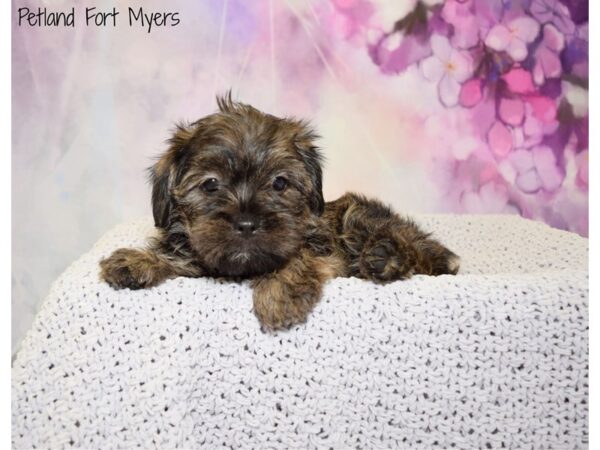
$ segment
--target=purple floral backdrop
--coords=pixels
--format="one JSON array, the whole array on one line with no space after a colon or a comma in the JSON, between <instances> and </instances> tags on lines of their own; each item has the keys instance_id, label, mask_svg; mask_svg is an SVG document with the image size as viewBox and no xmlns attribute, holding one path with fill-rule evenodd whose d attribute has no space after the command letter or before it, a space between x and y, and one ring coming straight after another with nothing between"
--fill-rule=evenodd
<instances>
[{"instance_id":1,"label":"purple floral backdrop","mask_svg":"<svg viewBox=\"0 0 600 450\"><path fill-rule=\"evenodd\" d=\"M587 197L588 187L588 5L586 1L532 0L427 0L412 2L406 13L391 25L374 26L370 18L377 9L377 4L364 0L335 0L331 19L341 22L346 39L355 39L367 48L372 61L387 76L399 76L412 66L418 66L421 75L437 93L439 102L446 110L442 121L447 127L443 133L454 145L433 163L439 170L430 171L451 202L451 210L462 212L504 212L513 210L525 217L544 220L551 225L588 235Z\"/></svg>"}]
</instances>

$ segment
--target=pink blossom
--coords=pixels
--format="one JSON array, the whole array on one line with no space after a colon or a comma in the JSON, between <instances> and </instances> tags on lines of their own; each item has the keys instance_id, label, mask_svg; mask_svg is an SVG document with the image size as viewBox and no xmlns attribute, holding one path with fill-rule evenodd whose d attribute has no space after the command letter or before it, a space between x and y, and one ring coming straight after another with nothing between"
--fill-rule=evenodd
<instances>
[{"instance_id":1,"label":"pink blossom","mask_svg":"<svg viewBox=\"0 0 600 450\"><path fill-rule=\"evenodd\" d=\"M464 83L461 88L459 99L461 106L468 107L472 107L479 103L482 98L482 82L479 78L474 78Z\"/></svg>"},{"instance_id":2,"label":"pink blossom","mask_svg":"<svg viewBox=\"0 0 600 450\"><path fill-rule=\"evenodd\" d=\"M514 126L520 125L523 121L524 117L524 106L523 101L519 98L508 98L504 97L500 99L498 111L499 116L503 122L509 125Z\"/></svg>"},{"instance_id":3,"label":"pink blossom","mask_svg":"<svg viewBox=\"0 0 600 450\"><path fill-rule=\"evenodd\" d=\"M524 122L522 126L514 128L513 132L514 142L516 147L530 148L541 143L545 135L550 135L556 131L558 127L558 121L554 120L547 122L542 121L535 116L531 104L524 102Z\"/></svg>"},{"instance_id":4,"label":"pink blossom","mask_svg":"<svg viewBox=\"0 0 600 450\"><path fill-rule=\"evenodd\" d=\"M565 173L563 169L557 165L556 157L549 146L539 145L530 150L520 149L513 152L504 160L498 166L499 171L502 175L509 183L514 184L522 191L526 193L534 193L542 189L548 192L553 192L561 186L565 177Z\"/></svg>"},{"instance_id":5,"label":"pink blossom","mask_svg":"<svg viewBox=\"0 0 600 450\"><path fill-rule=\"evenodd\" d=\"M527 94L531 93L535 91L535 87L532 81L532 76L530 72L520 67L515 67L500 77L507 83L507 85L510 91L516 94Z\"/></svg>"},{"instance_id":6,"label":"pink blossom","mask_svg":"<svg viewBox=\"0 0 600 450\"><path fill-rule=\"evenodd\" d=\"M501 121L496 121L491 127L488 132L487 135L488 142L491 149L494 154L499 157L504 157L513 149L513 139L511 131Z\"/></svg>"},{"instance_id":7,"label":"pink blossom","mask_svg":"<svg viewBox=\"0 0 600 450\"><path fill-rule=\"evenodd\" d=\"M525 103L526 117L524 125L525 134L530 137L537 135L542 136L551 134L555 132L559 124L554 115L550 121L548 116L545 120L539 119L537 115L533 113L533 108L530 103Z\"/></svg>"},{"instance_id":8,"label":"pink blossom","mask_svg":"<svg viewBox=\"0 0 600 450\"><path fill-rule=\"evenodd\" d=\"M537 21L527 16L521 16L505 24L499 24L493 27L489 32L485 40L486 46L497 51L505 51L515 61L523 61L527 56L527 45L535 40L539 32L539 25Z\"/></svg>"},{"instance_id":9,"label":"pink blossom","mask_svg":"<svg viewBox=\"0 0 600 450\"><path fill-rule=\"evenodd\" d=\"M335 10L332 19L332 27L342 36L346 39L350 39L361 31L368 23L374 12L373 6L367 0L332 0Z\"/></svg>"},{"instance_id":10,"label":"pink blossom","mask_svg":"<svg viewBox=\"0 0 600 450\"><path fill-rule=\"evenodd\" d=\"M454 27L454 33L451 39L452 44L458 48L467 49L473 47L479 43L479 19L471 10L473 6L471 0L447 0L444 5L441 14L443 19Z\"/></svg>"},{"instance_id":11,"label":"pink blossom","mask_svg":"<svg viewBox=\"0 0 600 450\"><path fill-rule=\"evenodd\" d=\"M432 54L429 42L423 39L419 36L411 35L406 35L401 32L396 32L382 37L380 41L370 47L370 52L374 62L379 65L382 72L388 74L393 74L403 72L406 68Z\"/></svg>"},{"instance_id":12,"label":"pink blossom","mask_svg":"<svg viewBox=\"0 0 600 450\"><path fill-rule=\"evenodd\" d=\"M446 106L452 106L457 105L461 88L461 83L465 82L472 74L473 70L471 57L468 53L452 48L447 38L439 35L433 35L430 40L433 55L421 62L421 69L425 78L431 81L438 83L438 92L441 102Z\"/></svg>"},{"instance_id":13,"label":"pink blossom","mask_svg":"<svg viewBox=\"0 0 600 450\"><path fill-rule=\"evenodd\" d=\"M532 95L525 98L526 102L531 105L531 109L533 116L539 120L544 123L549 123L554 122L557 112L556 102L551 98L540 95Z\"/></svg>"},{"instance_id":14,"label":"pink blossom","mask_svg":"<svg viewBox=\"0 0 600 450\"><path fill-rule=\"evenodd\" d=\"M546 191L551 192L556 190L561 186L565 176L564 170L558 166L553 150L547 146L540 145L533 148L531 152L532 152L534 164L541 182L542 186Z\"/></svg>"},{"instance_id":15,"label":"pink blossom","mask_svg":"<svg viewBox=\"0 0 600 450\"><path fill-rule=\"evenodd\" d=\"M562 68L559 54L564 49L565 43L563 35L551 24L546 24L543 29L543 38L535 52L535 56L536 62L533 71L534 82L539 85L543 84L546 78L558 78L562 73Z\"/></svg>"},{"instance_id":16,"label":"pink blossom","mask_svg":"<svg viewBox=\"0 0 600 450\"><path fill-rule=\"evenodd\" d=\"M562 33L569 34L573 34L575 31L575 25L571 19L570 13L568 8L558 0L533 0L531 4L530 10L533 17L543 24L546 23L553 23Z\"/></svg>"}]
</instances>

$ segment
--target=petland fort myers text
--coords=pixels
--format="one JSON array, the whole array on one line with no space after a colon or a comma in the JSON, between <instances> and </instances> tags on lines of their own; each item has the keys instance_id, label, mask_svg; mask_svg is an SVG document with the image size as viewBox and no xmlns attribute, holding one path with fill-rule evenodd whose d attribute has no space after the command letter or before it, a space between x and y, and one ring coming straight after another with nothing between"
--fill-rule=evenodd
<instances>
[{"instance_id":1,"label":"petland fort myers text","mask_svg":"<svg viewBox=\"0 0 600 450\"><path fill-rule=\"evenodd\" d=\"M129 7L123 14L114 7L108 10L103 10L94 6L78 10L74 7L67 11L50 11L45 8L31 9L27 7L20 7L17 12L18 26L39 27L75 27L80 21L87 27L116 27L122 24L131 27L138 27L144 29L149 33L157 28L174 27L180 24L179 12L168 12L146 11L143 7L135 8Z\"/></svg>"}]
</instances>

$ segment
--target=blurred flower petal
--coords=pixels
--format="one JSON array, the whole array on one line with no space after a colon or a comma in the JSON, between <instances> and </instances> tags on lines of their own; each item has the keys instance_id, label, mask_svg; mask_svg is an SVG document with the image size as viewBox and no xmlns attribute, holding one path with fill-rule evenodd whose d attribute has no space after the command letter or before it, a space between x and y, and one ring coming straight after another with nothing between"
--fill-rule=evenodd
<instances>
[{"instance_id":1,"label":"blurred flower petal","mask_svg":"<svg viewBox=\"0 0 600 450\"><path fill-rule=\"evenodd\" d=\"M541 51L538 61L542 66L545 78L558 78L562 73L562 68L558 53L547 51Z\"/></svg>"},{"instance_id":2,"label":"blurred flower petal","mask_svg":"<svg viewBox=\"0 0 600 450\"><path fill-rule=\"evenodd\" d=\"M533 159L538 175L545 190L551 192L557 189L561 186L564 179L564 172L557 166L554 154L551 148L547 146L535 146L532 150Z\"/></svg>"},{"instance_id":3,"label":"blurred flower petal","mask_svg":"<svg viewBox=\"0 0 600 450\"><path fill-rule=\"evenodd\" d=\"M498 170L501 175L508 183L513 184L515 183L516 177L518 173L514 166L510 162L509 160L505 159L500 162L498 166Z\"/></svg>"},{"instance_id":4,"label":"blurred flower petal","mask_svg":"<svg viewBox=\"0 0 600 450\"><path fill-rule=\"evenodd\" d=\"M513 145L516 149L517 148L525 147L525 136L523 128L524 127L518 126L514 128L513 128L512 132L513 136Z\"/></svg>"},{"instance_id":5,"label":"blurred flower petal","mask_svg":"<svg viewBox=\"0 0 600 450\"><path fill-rule=\"evenodd\" d=\"M476 15L471 11L472 5L471 1L447 0L444 4L441 14L443 19L454 27L454 32L451 39L452 46L465 49L474 47L479 41L479 33L480 17Z\"/></svg>"},{"instance_id":6,"label":"blurred flower petal","mask_svg":"<svg viewBox=\"0 0 600 450\"><path fill-rule=\"evenodd\" d=\"M508 159L512 165L518 173L523 173L535 168L532 154L529 150L520 149L513 152L509 155Z\"/></svg>"},{"instance_id":7,"label":"blurred flower petal","mask_svg":"<svg viewBox=\"0 0 600 450\"><path fill-rule=\"evenodd\" d=\"M535 52L535 64L533 74L535 83L539 85L543 84L547 78L558 78L562 73L562 65L559 56L560 52L564 49L565 41L563 35L552 25L548 24L544 26L543 38Z\"/></svg>"},{"instance_id":8,"label":"blurred flower petal","mask_svg":"<svg viewBox=\"0 0 600 450\"><path fill-rule=\"evenodd\" d=\"M427 80L435 82L439 82L442 78L446 72L445 66L440 59L438 59L435 55L421 61L421 70L424 76Z\"/></svg>"},{"instance_id":9,"label":"blurred flower petal","mask_svg":"<svg viewBox=\"0 0 600 450\"><path fill-rule=\"evenodd\" d=\"M499 115L502 120L507 124L515 126L519 125L523 122L524 114L524 104L520 99L516 98L515 99L501 98L499 106Z\"/></svg>"},{"instance_id":10,"label":"blurred flower petal","mask_svg":"<svg viewBox=\"0 0 600 450\"><path fill-rule=\"evenodd\" d=\"M541 180L536 170L534 169L518 175L515 182L517 186L521 190L526 193L535 193L541 188L542 184Z\"/></svg>"},{"instance_id":11,"label":"blurred flower petal","mask_svg":"<svg viewBox=\"0 0 600 450\"><path fill-rule=\"evenodd\" d=\"M509 30L503 25L497 25L491 29L486 38L485 41L486 46L492 49L497 51L501 51L505 50L508 46L511 40L511 35Z\"/></svg>"},{"instance_id":12,"label":"blurred flower petal","mask_svg":"<svg viewBox=\"0 0 600 450\"><path fill-rule=\"evenodd\" d=\"M506 188L493 182L488 182L481 187L479 193L483 205L485 205L488 212L500 212L504 208L508 201L508 193Z\"/></svg>"},{"instance_id":13,"label":"blurred flower petal","mask_svg":"<svg viewBox=\"0 0 600 450\"><path fill-rule=\"evenodd\" d=\"M461 105L467 107L471 107L477 104L482 99L481 80L476 78L475 78L468 81L462 85L460 94L459 101Z\"/></svg>"},{"instance_id":14,"label":"blurred flower petal","mask_svg":"<svg viewBox=\"0 0 600 450\"><path fill-rule=\"evenodd\" d=\"M563 91L567 100L571 105L574 116L579 118L584 117L588 114L588 91L582 87L573 84L566 81L562 82Z\"/></svg>"},{"instance_id":15,"label":"blurred flower petal","mask_svg":"<svg viewBox=\"0 0 600 450\"><path fill-rule=\"evenodd\" d=\"M507 83L508 87L513 93L522 94L530 93L534 91L535 87L533 83L532 77L530 72L520 67L517 67L512 69L508 72L503 75L502 78Z\"/></svg>"},{"instance_id":16,"label":"blurred flower petal","mask_svg":"<svg viewBox=\"0 0 600 450\"><path fill-rule=\"evenodd\" d=\"M488 34L485 41L486 46L497 51L506 51L514 61L523 61L527 56L527 44L533 41L539 33L539 25L533 18L526 16L521 16L509 22L508 25L500 24L493 27Z\"/></svg>"},{"instance_id":17,"label":"blurred flower petal","mask_svg":"<svg viewBox=\"0 0 600 450\"><path fill-rule=\"evenodd\" d=\"M558 0L533 0L530 7L530 10L534 18L541 23L553 23L562 33L571 34L575 32L575 25L572 19L569 9ZM587 4L587 1L575 0L578 4Z\"/></svg>"},{"instance_id":18,"label":"blurred flower petal","mask_svg":"<svg viewBox=\"0 0 600 450\"><path fill-rule=\"evenodd\" d=\"M479 145L479 141L473 137L464 137L456 141L452 146L452 153L457 160L465 160L476 150Z\"/></svg>"},{"instance_id":19,"label":"blurred flower petal","mask_svg":"<svg viewBox=\"0 0 600 450\"><path fill-rule=\"evenodd\" d=\"M494 154L500 157L506 156L512 149L513 145L512 135L509 129L499 121L496 121L492 126L488 132L487 139L488 137L488 142Z\"/></svg>"},{"instance_id":20,"label":"blurred flower petal","mask_svg":"<svg viewBox=\"0 0 600 450\"><path fill-rule=\"evenodd\" d=\"M532 14L536 19L542 23L548 22L552 20L553 16L553 11L556 0L533 0L531 5L530 10Z\"/></svg>"},{"instance_id":21,"label":"blurred flower petal","mask_svg":"<svg viewBox=\"0 0 600 450\"><path fill-rule=\"evenodd\" d=\"M452 66L452 74L456 81L461 83L467 80L471 76L473 72L472 65L472 61L469 55L464 52L454 51L451 55L450 61L449 62Z\"/></svg>"},{"instance_id":22,"label":"blurred flower petal","mask_svg":"<svg viewBox=\"0 0 600 450\"><path fill-rule=\"evenodd\" d=\"M565 40L563 35L551 24L544 25L543 36L543 42L545 46L552 50L556 52L562 51L565 45Z\"/></svg>"},{"instance_id":23,"label":"blurred flower petal","mask_svg":"<svg viewBox=\"0 0 600 450\"><path fill-rule=\"evenodd\" d=\"M537 85L541 85L545 82L545 77L543 68L542 64L538 61L535 65L532 72L534 81Z\"/></svg>"},{"instance_id":24,"label":"blurred flower petal","mask_svg":"<svg viewBox=\"0 0 600 450\"><path fill-rule=\"evenodd\" d=\"M532 42L537 36L539 32L540 26L538 22L532 18L527 16L523 16L513 20L508 24L508 28L514 36L515 36L520 40L526 43Z\"/></svg>"},{"instance_id":25,"label":"blurred flower petal","mask_svg":"<svg viewBox=\"0 0 600 450\"><path fill-rule=\"evenodd\" d=\"M447 38L438 34L435 34L430 37L431 47L434 55L438 58L442 60L449 60L452 53L452 48Z\"/></svg>"},{"instance_id":26,"label":"blurred flower petal","mask_svg":"<svg viewBox=\"0 0 600 450\"><path fill-rule=\"evenodd\" d=\"M554 100L547 97L541 96L531 96L526 98L526 102L530 104L532 108L533 115L538 119L544 123L549 123L553 121L556 117L556 104Z\"/></svg>"},{"instance_id":27,"label":"blurred flower petal","mask_svg":"<svg viewBox=\"0 0 600 450\"><path fill-rule=\"evenodd\" d=\"M454 78L446 74L441 80L438 86L438 90L440 99L444 105L449 107L457 105L461 86Z\"/></svg>"},{"instance_id":28,"label":"blurred flower petal","mask_svg":"<svg viewBox=\"0 0 600 450\"><path fill-rule=\"evenodd\" d=\"M513 38L509 43L506 49L506 51L510 56L513 60L519 62L524 60L527 56L527 48L525 42L517 38Z\"/></svg>"}]
</instances>

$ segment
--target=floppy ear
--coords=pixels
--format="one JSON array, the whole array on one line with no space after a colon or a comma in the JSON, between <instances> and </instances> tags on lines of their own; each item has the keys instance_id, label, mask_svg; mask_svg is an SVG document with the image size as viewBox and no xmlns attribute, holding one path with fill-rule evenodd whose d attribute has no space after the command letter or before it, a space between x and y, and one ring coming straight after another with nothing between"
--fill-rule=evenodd
<instances>
[{"instance_id":1,"label":"floppy ear","mask_svg":"<svg viewBox=\"0 0 600 450\"><path fill-rule=\"evenodd\" d=\"M309 200L310 209L316 215L320 215L323 213L325 204L322 191L322 164L323 158L318 147L313 143L319 136L304 124L300 124L306 129L301 133L297 135L295 141L297 152L301 159L308 173L311 180L311 190Z\"/></svg>"},{"instance_id":2,"label":"floppy ear","mask_svg":"<svg viewBox=\"0 0 600 450\"><path fill-rule=\"evenodd\" d=\"M173 208L173 202L171 190L184 169L186 161L190 154L188 147L193 134L192 126L182 124L178 124L172 137L168 140L169 148L149 170L150 174L150 181L152 185L152 207L155 225L156 227L167 228L170 222L170 219Z\"/></svg>"}]
</instances>

